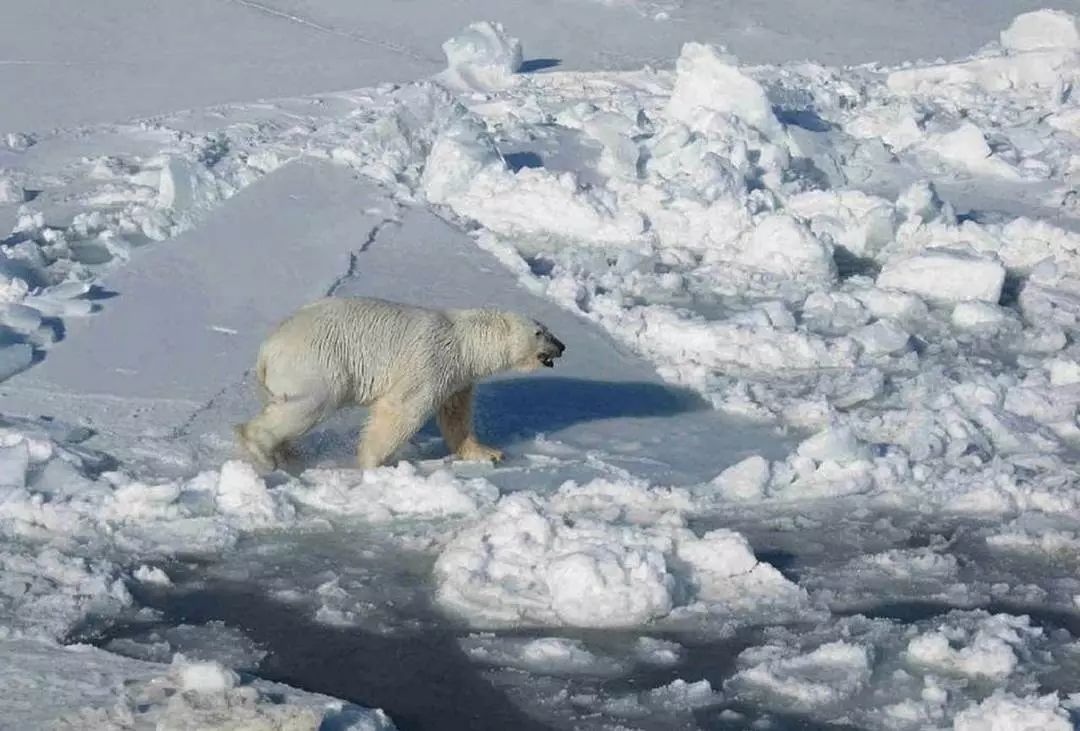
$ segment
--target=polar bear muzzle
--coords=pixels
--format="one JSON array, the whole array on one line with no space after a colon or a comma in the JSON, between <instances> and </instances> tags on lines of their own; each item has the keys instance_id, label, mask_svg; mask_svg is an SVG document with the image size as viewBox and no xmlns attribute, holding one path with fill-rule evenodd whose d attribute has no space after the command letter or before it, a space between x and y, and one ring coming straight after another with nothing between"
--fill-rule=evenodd
<instances>
[{"instance_id":1,"label":"polar bear muzzle","mask_svg":"<svg viewBox=\"0 0 1080 731\"><path fill-rule=\"evenodd\" d=\"M541 343L537 357L541 364L546 367L550 368L554 367L554 360L562 356L566 349L564 344L557 338L545 329L540 333Z\"/></svg>"}]
</instances>

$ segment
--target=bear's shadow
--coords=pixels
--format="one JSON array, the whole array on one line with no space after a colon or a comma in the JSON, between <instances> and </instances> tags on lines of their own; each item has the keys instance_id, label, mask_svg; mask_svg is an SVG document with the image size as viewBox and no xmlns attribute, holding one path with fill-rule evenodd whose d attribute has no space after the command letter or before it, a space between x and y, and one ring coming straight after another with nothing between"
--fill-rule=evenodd
<instances>
[{"instance_id":1,"label":"bear's shadow","mask_svg":"<svg viewBox=\"0 0 1080 731\"><path fill-rule=\"evenodd\" d=\"M708 405L699 395L689 390L651 382L624 382L592 380L553 376L528 378L509 378L482 383L477 389L474 421L478 434L491 441L506 443L534 437L539 433L553 433L580 423L616 418L668 417L685 412L707 409Z\"/></svg>"},{"instance_id":2,"label":"bear's shadow","mask_svg":"<svg viewBox=\"0 0 1080 731\"><path fill-rule=\"evenodd\" d=\"M477 385L474 410L475 431L481 440L502 448L544 433L549 435L582 423L618 418L655 418L708 409L708 404L697 394L687 389L651 382L595 380L553 376L494 379ZM351 460L365 413L365 409L347 409L311 432L298 445L302 453L345 465ZM414 438L414 442L438 441L437 455L424 448L424 458L446 455L437 426L431 418Z\"/></svg>"}]
</instances>

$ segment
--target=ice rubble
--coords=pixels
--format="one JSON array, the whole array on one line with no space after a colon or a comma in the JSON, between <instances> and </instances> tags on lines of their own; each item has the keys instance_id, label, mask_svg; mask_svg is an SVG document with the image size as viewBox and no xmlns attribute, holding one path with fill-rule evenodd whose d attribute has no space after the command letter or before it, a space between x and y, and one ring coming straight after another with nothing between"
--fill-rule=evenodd
<instances>
[{"instance_id":1,"label":"ice rubble","mask_svg":"<svg viewBox=\"0 0 1080 731\"><path fill-rule=\"evenodd\" d=\"M1050 665L1073 652L1073 648L1056 644L1025 618L976 612L955 611L937 619L906 625L889 620L856 617L840 619L800 636L786 629L770 631L767 643L743 651L737 660L738 670L724 685L724 690L777 709L806 713L824 720L845 720L867 729L982 728L996 707L1004 713L995 722L1003 729L1036 728L1019 719L1028 713L1033 723L1045 723L1047 728L1068 728L1067 701L1056 694L1038 695L1040 677ZM973 698L962 692L966 689L974 690Z\"/></svg>"},{"instance_id":2,"label":"ice rubble","mask_svg":"<svg viewBox=\"0 0 1080 731\"><path fill-rule=\"evenodd\" d=\"M699 536L684 527L680 512L663 510L650 522L598 520L593 510L567 501L567 492L579 489L572 483L561 488L546 505L533 495L517 494L503 497L491 512L458 534L440 554L435 566L438 602L474 625L492 627L520 625L606 627L630 627L657 620L707 612L737 621L744 611L793 617L810 611L806 594L771 566L756 559L744 537L731 531L717 530ZM618 490L641 491L642 486L622 485ZM585 491L605 486L582 486Z\"/></svg>"},{"instance_id":3,"label":"ice rubble","mask_svg":"<svg viewBox=\"0 0 1080 731\"><path fill-rule=\"evenodd\" d=\"M519 39L508 36L501 24L484 21L471 24L461 33L442 44L449 65L442 78L451 83L456 83L468 88L485 89L497 89L513 83L513 74L519 71L523 60L521 43Z\"/></svg>"},{"instance_id":4,"label":"ice rubble","mask_svg":"<svg viewBox=\"0 0 1080 731\"><path fill-rule=\"evenodd\" d=\"M967 251L956 249L928 249L908 258L893 260L885 264L876 282L878 288L899 290L918 295L925 301L937 301L950 302L975 300L996 304L1000 299L1005 277L1005 269L997 260L987 257L979 257Z\"/></svg>"},{"instance_id":5,"label":"ice rubble","mask_svg":"<svg viewBox=\"0 0 1080 731\"><path fill-rule=\"evenodd\" d=\"M1042 10L1035 12L1022 14L1015 19L1011 25L1000 33L1000 42L1003 47L1014 52L1024 52L1048 49L1069 49L1080 52L1080 30L1078 30L1076 18L1067 12L1056 10Z\"/></svg>"},{"instance_id":6,"label":"ice rubble","mask_svg":"<svg viewBox=\"0 0 1080 731\"><path fill-rule=\"evenodd\" d=\"M686 43L676 64L676 78L666 110L668 119L686 124L689 128L706 129L714 123L713 115L724 115L742 120L772 139L782 133L781 125L773 113L772 106L763 88L741 71L736 58L722 55L715 47L698 43Z\"/></svg>"},{"instance_id":7,"label":"ice rubble","mask_svg":"<svg viewBox=\"0 0 1080 731\"><path fill-rule=\"evenodd\" d=\"M501 638L493 634L473 634L460 641L462 648L472 660L484 665L515 668L544 675L565 676L581 675L595 677L624 675L628 669L626 662L616 658L599 655L586 647L582 641L555 637L545 637L527 640L512 638Z\"/></svg>"},{"instance_id":8,"label":"ice rubble","mask_svg":"<svg viewBox=\"0 0 1080 731\"><path fill-rule=\"evenodd\" d=\"M1069 731L1074 727L1067 714L1052 695L1040 697L1034 695L1018 697L1007 694L995 694L981 703L977 707L966 709L956 716L953 726L955 731Z\"/></svg>"}]
</instances>

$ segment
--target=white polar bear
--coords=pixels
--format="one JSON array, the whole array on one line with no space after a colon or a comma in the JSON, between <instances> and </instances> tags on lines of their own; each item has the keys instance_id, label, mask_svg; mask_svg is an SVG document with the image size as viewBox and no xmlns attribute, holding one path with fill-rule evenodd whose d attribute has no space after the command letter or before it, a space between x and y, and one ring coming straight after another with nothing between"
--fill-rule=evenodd
<instances>
[{"instance_id":1,"label":"white polar bear","mask_svg":"<svg viewBox=\"0 0 1080 731\"><path fill-rule=\"evenodd\" d=\"M260 414L235 429L241 446L259 469L274 470L288 448L288 443L342 406L353 404L372 407L357 450L360 468L373 468L383 463L437 411L437 422L450 451L462 459L499 461L502 452L479 443L472 431L471 406L474 384L480 379L505 370L530 371L542 365L550 368L566 348L543 324L517 314L487 309L436 310L369 298L328 298L306 305L277 327L261 346L255 368L265 406Z\"/></svg>"}]
</instances>

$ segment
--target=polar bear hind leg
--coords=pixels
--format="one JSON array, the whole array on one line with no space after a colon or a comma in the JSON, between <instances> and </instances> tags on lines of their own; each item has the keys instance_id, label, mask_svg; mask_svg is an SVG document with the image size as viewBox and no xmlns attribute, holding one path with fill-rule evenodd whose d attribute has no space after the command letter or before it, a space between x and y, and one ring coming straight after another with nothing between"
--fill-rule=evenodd
<instances>
[{"instance_id":1,"label":"polar bear hind leg","mask_svg":"<svg viewBox=\"0 0 1080 731\"><path fill-rule=\"evenodd\" d=\"M288 441L296 438L307 432L327 411L326 399L320 396L306 396L293 399L276 399L269 402L258 415L248 422L237 426L235 430L241 446L258 468L267 471L275 469L289 451Z\"/></svg>"},{"instance_id":2,"label":"polar bear hind leg","mask_svg":"<svg viewBox=\"0 0 1080 731\"><path fill-rule=\"evenodd\" d=\"M457 392L444 402L437 412L437 421L447 446L452 453L465 460L486 461L498 462L504 457L501 451L480 443L473 434L471 413L474 387L470 386Z\"/></svg>"}]
</instances>

